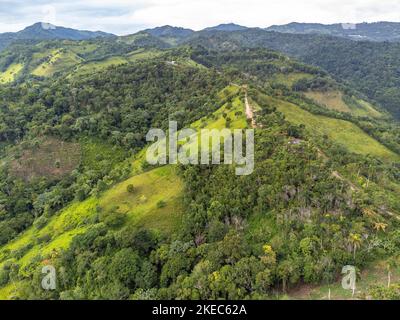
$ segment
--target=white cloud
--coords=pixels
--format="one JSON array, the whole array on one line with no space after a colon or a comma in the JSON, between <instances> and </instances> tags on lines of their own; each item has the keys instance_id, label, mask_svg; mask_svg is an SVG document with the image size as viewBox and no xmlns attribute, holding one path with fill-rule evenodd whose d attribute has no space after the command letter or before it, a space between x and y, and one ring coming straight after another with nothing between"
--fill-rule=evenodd
<instances>
[{"instance_id":1,"label":"white cloud","mask_svg":"<svg viewBox=\"0 0 400 320\"><path fill-rule=\"evenodd\" d=\"M0 31L16 31L27 25L53 17L43 12L43 8L51 6L55 9L54 21L49 21L58 25L83 29L102 30L122 34L132 33L140 29L168 24L198 29L221 23L233 22L244 25L264 27L274 24L282 24L294 21L301 22L318 22L323 23L377 21L398 21L398 13L400 9L400 1L396 0L301 0L199 0L94 0L61 0L57 1L47 0L33 0L28 2L24 0L0 0Z\"/></svg>"}]
</instances>

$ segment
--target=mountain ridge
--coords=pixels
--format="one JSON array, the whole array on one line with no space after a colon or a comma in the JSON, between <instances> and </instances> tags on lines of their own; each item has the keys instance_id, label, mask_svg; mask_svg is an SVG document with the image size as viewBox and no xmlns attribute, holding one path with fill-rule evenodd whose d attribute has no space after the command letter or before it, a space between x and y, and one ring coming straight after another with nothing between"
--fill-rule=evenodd
<instances>
[{"instance_id":1,"label":"mountain ridge","mask_svg":"<svg viewBox=\"0 0 400 320\"><path fill-rule=\"evenodd\" d=\"M274 31L283 33L304 34L316 34L336 36L354 40L360 40L375 41L379 42L386 41L396 42L400 41L400 23L394 22L383 21L370 23L365 22L361 23L337 23L333 24L311 23L304 23L294 22L283 25L273 25L264 29L268 31Z\"/></svg>"},{"instance_id":2,"label":"mountain ridge","mask_svg":"<svg viewBox=\"0 0 400 320\"><path fill-rule=\"evenodd\" d=\"M42 22L38 22L34 24L29 26L18 32L9 32L0 34L0 50L2 50L8 46L12 43L19 40L52 40L56 39L65 40L85 40L100 37L111 37L115 35L101 31L76 30L75 29L52 25L53 24Z\"/></svg>"},{"instance_id":3,"label":"mountain ridge","mask_svg":"<svg viewBox=\"0 0 400 320\"><path fill-rule=\"evenodd\" d=\"M159 37L177 36L184 37L188 36L194 33L195 32L194 30L180 27L177 27L169 25L165 25L163 26L157 27L144 30L146 32L154 36Z\"/></svg>"},{"instance_id":4,"label":"mountain ridge","mask_svg":"<svg viewBox=\"0 0 400 320\"><path fill-rule=\"evenodd\" d=\"M212 27L208 27L200 31L225 31L229 32L234 31L240 31L244 30L249 29L248 27L240 25L233 23L223 23L225 24L220 24Z\"/></svg>"}]
</instances>

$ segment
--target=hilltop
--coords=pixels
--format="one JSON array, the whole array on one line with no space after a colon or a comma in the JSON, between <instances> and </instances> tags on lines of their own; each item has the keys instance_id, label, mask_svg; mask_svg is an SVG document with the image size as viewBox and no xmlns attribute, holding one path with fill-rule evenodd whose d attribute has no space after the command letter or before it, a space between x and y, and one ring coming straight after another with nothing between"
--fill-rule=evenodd
<instances>
[{"instance_id":1,"label":"hilltop","mask_svg":"<svg viewBox=\"0 0 400 320\"><path fill-rule=\"evenodd\" d=\"M14 33L10 32L0 34L0 51L4 49L12 43L16 41L23 40L49 40L53 39L76 40L83 40L101 37L109 37L114 35L109 33L98 31L92 32L94 31L76 30L74 29L56 26L48 23L43 22L39 22L27 27L23 30Z\"/></svg>"},{"instance_id":2,"label":"hilltop","mask_svg":"<svg viewBox=\"0 0 400 320\"><path fill-rule=\"evenodd\" d=\"M224 31L229 32L236 31L240 31L248 29L247 27L232 23L228 23L226 24L221 24L213 27L209 27L202 30L203 31Z\"/></svg>"}]
</instances>

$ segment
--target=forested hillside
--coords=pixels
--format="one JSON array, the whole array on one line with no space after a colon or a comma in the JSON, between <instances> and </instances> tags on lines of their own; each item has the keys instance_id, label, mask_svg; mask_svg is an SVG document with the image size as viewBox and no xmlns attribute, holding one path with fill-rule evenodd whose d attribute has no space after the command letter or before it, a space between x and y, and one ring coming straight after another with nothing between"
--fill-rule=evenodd
<instances>
[{"instance_id":1,"label":"forested hillside","mask_svg":"<svg viewBox=\"0 0 400 320\"><path fill-rule=\"evenodd\" d=\"M285 25L274 25L265 29L269 31L275 31L284 33L305 34L317 34L328 35L347 38L358 41L387 41L398 42L400 39L399 33L400 29L400 23L392 22L378 22L374 23L342 23L326 25L327 24L309 23L292 23Z\"/></svg>"},{"instance_id":2,"label":"forested hillside","mask_svg":"<svg viewBox=\"0 0 400 320\"><path fill-rule=\"evenodd\" d=\"M296 34L266 31L258 28L254 29L233 25L223 25L196 32L181 28L176 28L168 26L145 30L133 35L118 37L107 37L95 40L87 40L80 42L56 41L31 45L33 40L18 42L0 54L0 83L5 84L28 77L47 77L57 73L77 71L73 68L91 69L105 66L122 64L135 59L136 51L142 48L165 49L182 45L201 46L211 49L218 49L229 50L241 48L266 48L276 50L297 58L305 63L317 66L323 69L340 81L347 81L349 85L377 103L399 120L400 115L399 111L400 97L397 89L400 84L400 78L397 71L400 67L400 44L387 42L354 41L326 35L310 34Z\"/></svg>"},{"instance_id":3,"label":"forested hillside","mask_svg":"<svg viewBox=\"0 0 400 320\"><path fill-rule=\"evenodd\" d=\"M184 29L166 28L118 38L77 41L58 40L17 44L1 53L0 88L0 176L0 299L283 299L298 285L333 286L344 265L353 264L362 271L372 262L392 263L400 248L400 124L362 87L350 85L327 67L323 69L297 61L277 52L264 49L272 44L257 34L279 36L265 31L203 31L199 37ZM146 134L150 128L167 129L169 120L178 121L179 128L240 129L255 128L255 170L250 176L236 176L235 165L151 166L146 161ZM45 292L40 285L43 265L51 264L57 269L57 289ZM376 299L393 292L371 286L358 296L372 295ZM178 45L176 31L181 38L190 37L190 44ZM245 111L249 105L254 118Z\"/></svg>"},{"instance_id":4,"label":"forested hillside","mask_svg":"<svg viewBox=\"0 0 400 320\"><path fill-rule=\"evenodd\" d=\"M200 32L186 41L193 45L199 45L214 49L236 49L245 47L252 48L262 47L280 51L297 58L308 64L319 66L330 73L338 79L348 81L351 86L377 102L399 119L400 115L400 99L398 90L400 78L398 72L400 65L400 43L381 43L362 41L353 41L334 37L319 35L299 35L265 31L258 29L247 29L249 30L230 32Z\"/></svg>"}]
</instances>

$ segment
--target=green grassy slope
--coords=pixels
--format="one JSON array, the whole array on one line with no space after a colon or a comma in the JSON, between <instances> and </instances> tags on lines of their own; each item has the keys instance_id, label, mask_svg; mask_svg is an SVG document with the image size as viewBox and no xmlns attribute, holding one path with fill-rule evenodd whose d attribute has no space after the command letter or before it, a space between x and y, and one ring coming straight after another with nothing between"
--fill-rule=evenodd
<instances>
[{"instance_id":1,"label":"green grassy slope","mask_svg":"<svg viewBox=\"0 0 400 320\"><path fill-rule=\"evenodd\" d=\"M330 90L326 91L310 91L303 93L306 97L312 100L317 104L321 106L335 111L349 113L355 116L362 116L374 118L382 118L384 115L380 112L373 106L369 103L363 100L356 97L351 97L347 96L339 90Z\"/></svg>"},{"instance_id":2,"label":"green grassy slope","mask_svg":"<svg viewBox=\"0 0 400 320\"><path fill-rule=\"evenodd\" d=\"M310 91L305 93L306 97L307 97L315 101L316 103L326 107L329 109L331 109L342 112L347 112L351 113L351 109L349 107L343 100L343 96L341 92L339 91L322 92L320 91Z\"/></svg>"},{"instance_id":3,"label":"green grassy slope","mask_svg":"<svg viewBox=\"0 0 400 320\"><path fill-rule=\"evenodd\" d=\"M176 167L172 166L164 166L130 178L123 182L115 186L104 194L99 200L98 204L102 211L110 214L119 213L127 215L128 223L138 224L148 228L154 228L167 234L173 231L178 224L181 211L178 199L183 189L183 185L176 173ZM132 185L134 189L133 193L127 190L128 185Z\"/></svg>"},{"instance_id":4,"label":"green grassy slope","mask_svg":"<svg viewBox=\"0 0 400 320\"><path fill-rule=\"evenodd\" d=\"M293 72L287 74L281 73L277 73L272 77L271 81L275 83L282 84L286 86L290 87L296 82L302 79L311 79L312 75L306 73L298 72Z\"/></svg>"},{"instance_id":5,"label":"green grassy slope","mask_svg":"<svg viewBox=\"0 0 400 320\"><path fill-rule=\"evenodd\" d=\"M93 196L81 202L76 201L50 218L42 228L31 227L17 238L0 249L0 268L7 261L11 260L17 262L27 275L30 271L29 266L34 261L41 261L63 249L67 248L75 235L83 233L98 220L99 215L122 215L126 217L125 225L130 224L137 227L150 229L166 235L170 235L179 228L182 215L182 201L183 183L177 174L177 167L172 165L155 168L145 172L141 168L145 155L145 149L133 159L133 176L113 186L97 198ZM240 87L230 86L220 96L221 98L233 97L232 107L226 103L219 109L212 114L192 124L192 128L223 129L226 125L225 113L232 119L230 128L246 128L247 124L244 111L244 105L239 95ZM13 292L21 283L15 282L0 289L0 299L8 299L12 296ZM97 153L94 145L87 142L82 145L84 152L91 154ZM133 192L128 191L128 184L133 186ZM82 161L90 161L87 156Z\"/></svg>"},{"instance_id":6,"label":"green grassy slope","mask_svg":"<svg viewBox=\"0 0 400 320\"><path fill-rule=\"evenodd\" d=\"M74 236L85 232L89 226L95 222L100 211L111 214L118 212L124 213L128 218L127 222L139 226L154 229L160 232L168 234L179 226L181 211L178 200L182 189L182 184L175 172L176 168L169 166L153 170L131 178L115 186L110 190L106 192L99 198L92 197L82 202L75 202L49 219L48 223L40 230L33 226L12 242L1 248L0 253L1 266L10 258L20 265L22 272L29 274L29 264L34 261L40 261L68 247ZM0 289L0 298L8 298L10 285ZM128 193L126 187L129 183L135 187L135 194ZM16 252L21 252L22 258L13 258ZM162 199L165 204L161 209L158 204Z\"/></svg>"},{"instance_id":7,"label":"green grassy slope","mask_svg":"<svg viewBox=\"0 0 400 320\"><path fill-rule=\"evenodd\" d=\"M183 190L183 183L177 174L176 167L168 165L144 172L140 165L144 161L145 149L134 158L134 172L131 177L122 182L112 186L98 197L93 196L81 202L76 201L49 218L43 227L34 226L0 249L0 268L6 262L11 260L19 264L23 274L28 275L32 272L31 267L32 262L44 261L61 250L68 248L73 238L77 235L85 232L92 225L98 222L101 216L110 216L119 215L125 217L125 225L129 224L139 228L147 228L168 236L179 228L183 212L181 199ZM398 159L397 155L390 151L350 122L312 114L290 103L278 99L270 98L270 104L277 107L286 117L289 121L298 124L304 123L308 129L320 135L327 135L333 140L339 143L343 143L348 149L361 154L370 154L383 159ZM248 128L240 86L231 85L220 93L220 101L227 101L217 111L193 123L191 128L223 129L230 123L230 128ZM321 286L309 290L310 286L300 292L289 293L289 298L324 298L327 287ZM0 299L8 299L13 296L15 289L24 284L16 280L0 289ZM346 297L347 292L341 293L338 283L332 287L332 298ZM264 226L268 225L267 217L262 220L253 215L250 225ZM90 153L92 159L100 148L88 144L82 148ZM133 185L133 191L128 191L129 185ZM91 161L87 157L82 161Z\"/></svg>"},{"instance_id":8,"label":"green grassy slope","mask_svg":"<svg viewBox=\"0 0 400 320\"><path fill-rule=\"evenodd\" d=\"M18 75L19 73L23 68L23 64L19 63L13 63L8 67L6 71L2 72L0 72L0 84L6 84L14 81Z\"/></svg>"},{"instance_id":9,"label":"green grassy slope","mask_svg":"<svg viewBox=\"0 0 400 320\"><path fill-rule=\"evenodd\" d=\"M53 75L57 72L63 71L68 69L77 64L81 63L84 60L71 51L63 49L55 49L57 50L52 50L46 58L46 61L42 63L34 69L31 73L34 75L44 77L49 77Z\"/></svg>"},{"instance_id":10,"label":"green grassy slope","mask_svg":"<svg viewBox=\"0 0 400 320\"><path fill-rule=\"evenodd\" d=\"M271 98L271 103L277 107L286 117L291 122L295 124L304 124L308 130L313 131L321 135L326 135L337 143L343 145L349 150L356 153L364 155L372 155L382 159L387 159L395 161L399 161L399 156L384 146L364 132L354 124L350 122L313 114L293 104Z\"/></svg>"},{"instance_id":11,"label":"green grassy slope","mask_svg":"<svg viewBox=\"0 0 400 320\"><path fill-rule=\"evenodd\" d=\"M112 66L117 66L122 64L129 63L128 62L125 58L117 56L107 58L103 60L97 61L93 61L79 64L74 70L71 74L72 75L83 75L98 72Z\"/></svg>"},{"instance_id":12,"label":"green grassy slope","mask_svg":"<svg viewBox=\"0 0 400 320\"><path fill-rule=\"evenodd\" d=\"M163 54L163 51L153 48L145 48L114 39L96 39L98 40L80 41L59 40L57 41L42 42L28 46L20 46L12 47L1 53L0 58L0 66L7 65L12 61L13 63L6 68L0 74L0 85L11 83L20 75L24 77L31 75L36 77L47 78L53 77L56 73L64 73L72 75L84 75L101 71L109 67L127 63L134 63L141 60L155 58ZM14 54L18 51L18 55Z\"/></svg>"}]
</instances>

